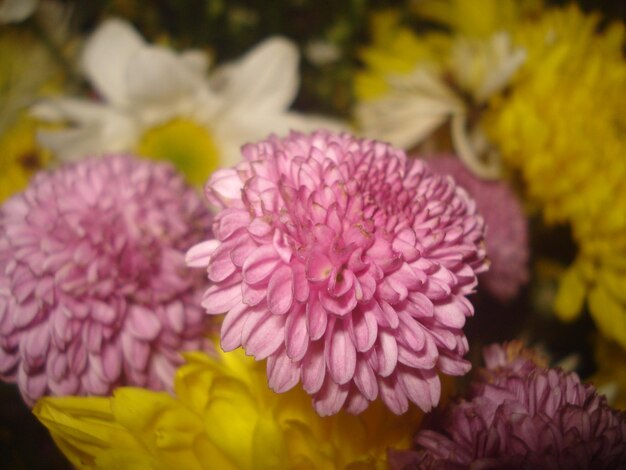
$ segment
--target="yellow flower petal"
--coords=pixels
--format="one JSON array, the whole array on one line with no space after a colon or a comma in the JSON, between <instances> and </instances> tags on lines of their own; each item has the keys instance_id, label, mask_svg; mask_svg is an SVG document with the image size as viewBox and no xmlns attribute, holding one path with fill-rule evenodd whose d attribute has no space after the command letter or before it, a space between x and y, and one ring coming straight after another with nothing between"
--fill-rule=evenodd
<instances>
[{"instance_id":1,"label":"yellow flower petal","mask_svg":"<svg viewBox=\"0 0 626 470\"><path fill-rule=\"evenodd\" d=\"M605 337L614 339L624 348L626 348L626 317L624 309L624 305L619 303L603 286L597 286L589 293L589 308L594 319L600 331Z\"/></svg>"},{"instance_id":2,"label":"yellow flower petal","mask_svg":"<svg viewBox=\"0 0 626 470\"><path fill-rule=\"evenodd\" d=\"M570 321L576 318L580 313L583 307L586 295L587 287L584 279L577 268L573 266L565 272L560 281L559 287L555 298L554 305L555 312L565 321Z\"/></svg>"},{"instance_id":3,"label":"yellow flower petal","mask_svg":"<svg viewBox=\"0 0 626 470\"><path fill-rule=\"evenodd\" d=\"M187 364L178 371L175 385L177 396L130 387L117 389L112 398L44 398L37 405L34 412L50 430L54 439L73 464L81 468L126 468L245 469L294 468L386 468L387 447L407 447L422 414L415 407L403 416L394 415L381 403L373 403L360 417L341 413L332 417L321 418L316 414L306 393L299 388L280 395L268 389L264 366L238 350L212 357L198 353L186 353Z\"/></svg>"}]
</instances>

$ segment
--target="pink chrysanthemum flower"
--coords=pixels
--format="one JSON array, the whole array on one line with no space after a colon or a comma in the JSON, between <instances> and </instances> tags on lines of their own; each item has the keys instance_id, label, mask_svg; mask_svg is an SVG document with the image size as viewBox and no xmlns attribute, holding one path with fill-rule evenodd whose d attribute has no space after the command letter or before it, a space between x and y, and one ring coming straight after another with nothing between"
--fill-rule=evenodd
<instances>
[{"instance_id":1,"label":"pink chrysanthemum flower","mask_svg":"<svg viewBox=\"0 0 626 470\"><path fill-rule=\"evenodd\" d=\"M494 297L503 302L513 299L529 278L528 265L529 254L528 245L528 223L518 199L507 183L500 181L489 181L480 179L469 171L458 158L451 157L440 157L428 159L429 166L437 173L451 175L460 186L464 188L475 201L478 211L483 215L487 227L485 239L490 266L490 270L479 277L479 286L484 288Z\"/></svg>"},{"instance_id":2,"label":"pink chrysanthemum flower","mask_svg":"<svg viewBox=\"0 0 626 470\"><path fill-rule=\"evenodd\" d=\"M495 345L484 350L487 367L482 378L474 383L469 401L463 400L451 406L439 431L423 430L416 436L417 451L390 453L390 467L404 469L417 468L421 469L468 468L607 469L626 468L626 413L609 408L604 396L599 396L591 385L583 385L576 374L537 366L533 361L523 357L507 358L506 348Z\"/></svg>"},{"instance_id":3,"label":"pink chrysanthemum flower","mask_svg":"<svg viewBox=\"0 0 626 470\"><path fill-rule=\"evenodd\" d=\"M357 414L379 395L395 414L406 411L409 399L426 411L438 403L440 392L439 371L453 375L465 374L471 366L462 358L469 346L461 328L474 309L465 296L475 290L476 273L484 269L483 224L472 200L447 177L432 175L424 162L408 160L403 152L379 142L319 131L310 135L295 133L284 139L274 137L243 149L244 161L233 169L220 170L213 175L206 187L207 199L220 209L213 226L215 237L188 251L188 264L208 268L208 278L215 284L206 292L203 304L209 314L227 313L221 329L221 346L228 351L241 346L258 360L267 359L269 386L277 392L284 392L301 381L320 415L332 415L344 407Z\"/></svg>"},{"instance_id":4,"label":"pink chrysanthemum flower","mask_svg":"<svg viewBox=\"0 0 626 470\"><path fill-rule=\"evenodd\" d=\"M37 176L26 191L7 201L0 209L0 378L17 382L26 402L32 404L43 395L104 395L122 383L158 389L170 385L175 367L182 361L176 351L205 348L207 342L201 337L206 329L206 316L198 305L202 280L184 264L184 250L210 233L211 216L201 199L170 166L123 156L110 156L86 161Z\"/></svg>"}]
</instances>

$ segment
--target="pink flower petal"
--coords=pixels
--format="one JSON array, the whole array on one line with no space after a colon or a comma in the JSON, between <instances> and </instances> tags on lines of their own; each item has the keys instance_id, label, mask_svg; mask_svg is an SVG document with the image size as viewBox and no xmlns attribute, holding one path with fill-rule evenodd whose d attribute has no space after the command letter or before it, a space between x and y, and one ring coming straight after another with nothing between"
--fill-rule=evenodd
<instances>
[{"instance_id":1,"label":"pink flower petal","mask_svg":"<svg viewBox=\"0 0 626 470\"><path fill-rule=\"evenodd\" d=\"M335 414L343 407L348 395L348 389L347 385L338 385L327 377L323 386L315 395L313 399L313 404L318 414L323 417Z\"/></svg>"},{"instance_id":2,"label":"pink flower petal","mask_svg":"<svg viewBox=\"0 0 626 470\"><path fill-rule=\"evenodd\" d=\"M309 336L312 341L315 341L322 337L326 331L328 318L327 313L319 301L313 301L306 304L306 309L307 321Z\"/></svg>"},{"instance_id":3,"label":"pink flower petal","mask_svg":"<svg viewBox=\"0 0 626 470\"><path fill-rule=\"evenodd\" d=\"M133 335L142 340L151 341L155 339L161 330L161 322L153 311L138 305L135 305L129 308L128 314L129 330Z\"/></svg>"},{"instance_id":4,"label":"pink flower petal","mask_svg":"<svg viewBox=\"0 0 626 470\"><path fill-rule=\"evenodd\" d=\"M318 392L322 386L325 378L326 365L323 342L324 341L320 340L310 344L309 348L302 361L301 376L303 387L307 393L314 394Z\"/></svg>"},{"instance_id":5,"label":"pink flower petal","mask_svg":"<svg viewBox=\"0 0 626 470\"><path fill-rule=\"evenodd\" d=\"M241 302L242 298L241 285L236 283L229 286L223 286L219 284L210 287L205 294L202 301L202 307L205 308L208 314L222 314L229 311L236 305Z\"/></svg>"},{"instance_id":6,"label":"pink flower petal","mask_svg":"<svg viewBox=\"0 0 626 470\"><path fill-rule=\"evenodd\" d=\"M185 258L186 266L193 267L202 268L208 265L212 255L216 249L220 246L220 241L213 239L211 239L195 245L187 251Z\"/></svg>"},{"instance_id":7,"label":"pink flower petal","mask_svg":"<svg viewBox=\"0 0 626 470\"><path fill-rule=\"evenodd\" d=\"M302 359L307 350L309 343L309 337L307 329L307 322L305 313L302 307L290 313L287 317L285 325L285 337L286 353L292 361L298 361Z\"/></svg>"},{"instance_id":8,"label":"pink flower petal","mask_svg":"<svg viewBox=\"0 0 626 470\"><path fill-rule=\"evenodd\" d=\"M284 342L284 331L285 317L281 315L265 314L258 321L254 322L249 321L251 317L247 319L242 332L242 344L247 354L252 355L258 360L264 359L275 352Z\"/></svg>"},{"instance_id":9,"label":"pink flower petal","mask_svg":"<svg viewBox=\"0 0 626 470\"><path fill-rule=\"evenodd\" d=\"M342 317L347 315L353 311L357 305L357 301L353 291L348 292L339 298L334 298L320 290L319 297L320 302L326 311L327 313Z\"/></svg>"},{"instance_id":10,"label":"pink flower petal","mask_svg":"<svg viewBox=\"0 0 626 470\"><path fill-rule=\"evenodd\" d=\"M287 391L294 387L298 382L300 377L300 371L299 364L294 363L283 351L279 354L275 354L268 357L267 367L268 383L270 387L277 393L282 393Z\"/></svg>"},{"instance_id":11,"label":"pink flower petal","mask_svg":"<svg viewBox=\"0 0 626 470\"><path fill-rule=\"evenodd\" d=\"M306 267L306 278L311 282L322 282L328 279L333 268L330 260L325 255L322 254L311 257L308 261Z\"/></svg>"},{"instance_id":12,"label":"pink flower petal","mask_svg":"<svg viewBox=\"0 0 626 470\"><path fill-rule=\"evenodd\" d=\"M341 321L332 319L334 324L328 325L331 331L327 337L327 342L325 348L325 356L327 365L332 378L336 383L342 385L347 383L353 378L356 365L356 350L348 332Z\"/></svg>"},{"instance_id":13,"label":"pink flower petal","mask_svg":"<svg viewBox=\"0 0 626 470\"><path fill-rule=\"evenodd\" d=\"M284 265L278 268L272 275L268 284L267 291L267 300L269 311L276 315L281 315L287 313L292 306L294 295L294 278L292 270L289 266Z\"/></svg>"},{"instance_id":14,"label":"pink flower petal","mask_svg":"<svg viewBox=\"0 0 626 470\"><path fill-rule=\"evenodd\" d=\"M378 335L378 325L374 314L369 310L362 311L358 309L353 312L350 318L348 324L350 336L355 345L357 351L362 352L366 351L372 348Z\"/></svg>"},{"instance_id":15,"label":"pink flower petal","mask_svg":"<svg viewBox=\"0 0 626 470\"><path fill-rule=\"evenodd\" d=\"M364 396L357 392L351 392L345 404L345 408L348 413L352 414L357 415L363 412L368 406L369 402Z\"/></svg>"},{"instance_id":16,"label":"pink flower petal","mask_svg":"<svg viewBox=\"0 0 626 470\"><path fill-rule=\"evenodd\" d=\"M214 172L207 185L206 195L209 200L212 203L219 206L226 207L231 203L231 201L240 199L243 187L243 183L235 171L231 169L222 169Z\"/></svg>"},{"instance_id":17,"label":"pink flower petal","mask_svg":"<svg viewBox=\"0 0 626 470\"><path fill-rule=\"evenodd\" d=\"M380 396L382 399L392 412L398 415L405 413L408 409L408 399L396 377L396 376L380 380L379 385Z\"/></svg>"},{"instance_id":18,"label":"pink flower petal","mask_svg":"<svg viewBox=\"0 0 626 470\"><path fill-rule=\"evenodd\" d=\"M113 343L108 343L103 346L102 353L102 370L108 382L113 383L117 381L120 376L122 369L122 352L119 344Z\"/></svg>"},{"instance_id":19,"label":"pink flower petal","mask_svg":"<svg viewBox=\"0 0 626 470\"><path fill-rule=\"evenodd\" d=\"M439 379L434 369L424 369L420 371L416 370L405 370L399 371L398 376L399 383L408 398L425 412L428 412L439 403L441 388Z\"/></svg>"},{"instance_id":20,"label":"pink flower petal","mask_svg":"<svg viewBox=\"0 0 626 470\"><path fill-rule=\"evenodd\" d=\"M240 302L239 304L230 309L230 310L225 317L221 326L221 340L220 344L223 350L227 352L233 350L242 345L242 333L244 324L246 320L246 315L248 308L248 306Z\"/></svg>"},{"instance_id":21,"label":"pink flower petal","mask_svg":"<svg viewBox=\"0 0 626 470\"><path fill-rule=\"evenodd\" d=\"M379 376L386 377L392 374L396 367L398 354L397 343L393 335L383 329L379 334L378 340L375 347L377 355L378 361L376 365L376 370Z\"/></svg>"},{"instance_id":22,"label":"pink flower petal","mask_svg":"<svg viewBox=\"0 0 626 470\"><path fill-rule=\"evenodd\" d=\"M366 360L361 359L357 359L357 362L355 370L354 381L359 390L367 399L371 401L375 400L378 394L378 386L375 374Z\"/></svg>"},{"instance_id":23,"label":"pink flower petal","mask_svg":"<svg viewBox=\"0 0 626 470\"><path fill-rule=\"evenodd\" d=\"M265 280L274 272L280 260L275 250L272 245L263 245L249 255L243 265L242 271L245 282L252 284L256 284Z\"/></svg>"},{"instance_id":24,"label":"pink flower petal","mask_svg":"<svg viewBox=\"0 0 626 470\"><path fill-rule=\"evenodd\" d=\"M237 269L231 258L231 249L228 244L223 244L211 255L211 260L207 269L208 277L212 282L217 283L223 281L233 274Z\"/></svg>"},{"instance_id":25,"label":"pink flower petal","mask_svg":"<svg viewBox=\"0 0 626 470\"><path fill-rule=\"evenodd\" d=\"M215 219L214 224L215 236L222 240L229 238L238 229L246 227L250 220L250 214L245 210L234 208L227 209L219 214Z\"/></svg>"}]
</instances>

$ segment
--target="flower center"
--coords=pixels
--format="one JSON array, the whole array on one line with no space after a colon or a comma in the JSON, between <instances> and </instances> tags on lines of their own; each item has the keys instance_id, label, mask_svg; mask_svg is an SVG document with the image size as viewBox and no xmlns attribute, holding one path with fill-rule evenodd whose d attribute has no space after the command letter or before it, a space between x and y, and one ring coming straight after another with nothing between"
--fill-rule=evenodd
<instances>
[{"instance_id":1,"label":"flower center","mask_svg":"<svg viewBox=\"0 0 626 470\"><path fill-rule=\"evenodd\" d=\"M176 168L184 174L190 183L199 185L204 184L208 177L219 165L219 152L216 144L209 132L204 128L189 120L183 119L174 119L163 124L152 128L145 132L140 141L137 148L137 154L156 160L166 160L172 162Z\"/></svg>"}]
</instances>

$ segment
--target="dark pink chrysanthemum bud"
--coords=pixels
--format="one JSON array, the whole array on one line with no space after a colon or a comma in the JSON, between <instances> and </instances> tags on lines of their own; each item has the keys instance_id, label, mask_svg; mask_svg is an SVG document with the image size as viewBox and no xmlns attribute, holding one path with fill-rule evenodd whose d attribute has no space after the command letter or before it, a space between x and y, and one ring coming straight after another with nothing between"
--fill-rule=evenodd
<instances>
[{"instance_id":1,"label":"dark pink chrysanthemum bud","mask_svg":"<svg viewBox=\"0 0 626 470\"><path fill-rule=\"evenodd\" d=\"M7 201L0 209L0 378L17 382L26 402L31 404L44 395L106 395L117 385L134 385L159 389L171 383L175 367L183 361L177 352L208 347L202 335L206 330L205 315L197 305L201 296L197 275L184 265L184 251L210 233L211 216L201 199L170 166L124 156L109 156L85 161L38 175L24 192Z\"/></svg>"},{"instance_id":2,"label":"dark pink chrysanthemum bud","mask_svg":"<svg viewBox=\"0 0 626 470\"><path fill-rule=\"evenodd\" d=\"M480 179L469 171L458 158L451 157L440 157L427 160L429 165L436 173L451 175L460 186L464 188L475 201L478 210L484 218L487 229L485 239L487 254L490 264L489 271L479 276L479 285L500 301L506 301L514 298L529 278L528 267L529 254L528 243L528 223L518 199L507 183L500 181L489 181Z\"/></svg>"},{"instance_id":3,"label":"dark pink chrysanthemum bud","mask_svg":"<svg viewBox=\"0 0 626 470\"><path fill-rule=\"evenodd\" d=\"M389 462L392 468L403 469L482 468L541 469L607 469L626 468L626 413L611 409L603 396L598 395L592 385L583 385L576 374L542 367L523 355L516 358L510 358L511 348L494 345L485 350L486 368L481 378L474 382L468 399L450 405L444 420L436 430L421 430L416 437L417 451L390 451Z\"/></svg>"},{"instance_id":4,"label":"dark pink chrysanthemum bud","mask_svg":"<svg viewBox=\"0 0 626 470\"><path fill-rule=\"evenodd\" d=\"M282 393L301 382L321 416L337 413L342 407L358 414L379 396L395 414L405 412L410 400L426 411L438 404L440 393L438 372L462 376L471 366L463 357L469 348L462 328L474 309L466 298L476 287L476 274L484 270L483 223L466 191L456 187L451 178L432 174L424 162L407 159L404 152L380 142L320 131L309 135L294 133L283 139L274 136L243 149L244 161L234 168L216 171L205 188L209 201L220 209L214 221L214 238L195 246L187 255L189 265L207 268L213 286L206 292L203 304L209 314L226 314L221 331L221 346L228 351L241 346L258 360L266 359L270 388Z\"/></svg>"}]
</instances>

